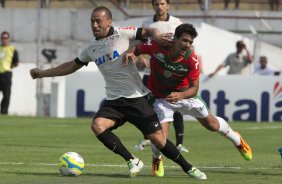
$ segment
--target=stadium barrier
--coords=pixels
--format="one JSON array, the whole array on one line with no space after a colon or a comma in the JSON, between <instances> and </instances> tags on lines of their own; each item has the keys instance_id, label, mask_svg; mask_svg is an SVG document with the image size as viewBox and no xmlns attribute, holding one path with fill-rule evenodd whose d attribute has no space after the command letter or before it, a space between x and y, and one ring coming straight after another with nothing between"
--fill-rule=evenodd
<instances>
[{"instance_id":1,"label":"stadium barrier","mask_svg":"<svg viewBox=\"0 0 282 184\"><path fill-rule=\"evenodd\" d=\"M203 98L213 114L220 116L230 121L244 121L265 122L282 121L282 76L254 76L218 75L211 79L202 76L199 94ZM91 117L98 109L101 103L105 98L105 84L102 76L96 67L89 69L83 69L69 76L44 79L44 85L43 94L45 99L43 109L45 116L60 117ZM36 90L36 80L32 80L28 74L29 69L35 66L33 64L24 64L15 69L13 81L10 114L23 115L36 115L36 101L37 97ZM24 77L26 82L21 82Z\"/></svg>"}]
</instances>

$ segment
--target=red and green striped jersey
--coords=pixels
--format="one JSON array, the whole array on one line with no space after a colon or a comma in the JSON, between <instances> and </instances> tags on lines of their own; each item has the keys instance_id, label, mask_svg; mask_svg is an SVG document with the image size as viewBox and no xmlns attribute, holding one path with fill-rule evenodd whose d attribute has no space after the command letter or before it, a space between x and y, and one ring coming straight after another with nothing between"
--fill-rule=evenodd
<instances>
[{"instance_id":1,"label":"red and green striped jersey","mask_svg":"<svg viewBox=\"0 0 282 184\"><path fill-rule=\"evenodd\" d=\"M152 41L149 40L147 43L141 44L137 46L140 54L147 54L151 56L150 63L151 71L148 82L148 87L156 98L163 98L173 92L179 91L183 91L189 88L189 81L193 81L199 78L200 72L199 62L197 57L193 50L189 50L184 57L176 62L171 61L169 55L169 51L159 45L154 40Z\"/></svg>"}]
</instances>

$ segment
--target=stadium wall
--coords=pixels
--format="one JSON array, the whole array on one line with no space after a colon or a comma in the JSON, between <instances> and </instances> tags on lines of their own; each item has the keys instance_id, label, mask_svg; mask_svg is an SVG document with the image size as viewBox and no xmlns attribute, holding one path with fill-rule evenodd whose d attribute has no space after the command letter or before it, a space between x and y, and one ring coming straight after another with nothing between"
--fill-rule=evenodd
<instances>
[{"instance_id":1,"label":"stadium wall","mask_svg":"<svg viewBox=\"0 0 282 184\"><path fill-rule=\"evenodd\" d=\"M269 122L277 121L282 123L282 76L227 76L219 75L211 79L206 78L203 74L201 78L201 85L199 93L205 101L211 112L230 121L246 121ZM92 66L86 67L75 73L65 77L50 78L46 79L50 85L45 85L43 92L45 97L43 109L45 116L58 117L92 117L99 107L105 97L105 84L103 78L93 63ZM27 115L34 116L36 113L36 80L32 80L29 76L28 70L34 66L34 64L22 64L19 68L15 69L13 81L10 114L17 115ZM189 117L184 118L189 119Z\"/></svg>"}]
</instances>

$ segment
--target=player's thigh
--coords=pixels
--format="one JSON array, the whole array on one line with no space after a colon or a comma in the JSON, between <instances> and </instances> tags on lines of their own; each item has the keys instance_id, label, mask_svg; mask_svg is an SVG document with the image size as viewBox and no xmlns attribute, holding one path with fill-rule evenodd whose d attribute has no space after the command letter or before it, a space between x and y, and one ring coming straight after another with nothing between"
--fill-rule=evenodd
<instances>
[{"instance_id":1,"label":"player's thigh","mask_svg":"<svg viewBox=\"0 0 282 184\"><path fill-rule=\"evenodd\" d=\"M178 110L184 115L189 115L195 118L202 118L200 119L207 117L209 115L209 111L202 99L198 98L189 98L191 99L186 99L182 100L182 108L181 106Z\"/></svg>"},{"instance_id":2,"label":"player's thigh","mask_svg":"<svg viewBox=\"0 0 282 184\"><path fill-rule=\"evenodd\" d=\"M147 97L139 97L141 98L131 99L127 100L128 105L128 109L123 108L123 113L127 118L128 121L135 126L145 135L151 134L161 130L161 126L158 119L157 115L149 102Z\"/></svg>"},{"instance_id":3,"label":"player's thigh","mask_svg":"<svg viewBox=\"0 0 282 184\"><path fill-rule=\"evenodd\" d=\"M120 108L117 108L113 105L114 101L109 102L108 100L105 100L98 111L93 118L91 127L94 132L97 133L95 132L102 133L100 132L107 129L112 130L118 128L118 127L123 125L126 121L123 114L118 110Z\"/></svg>"}]
</instances>

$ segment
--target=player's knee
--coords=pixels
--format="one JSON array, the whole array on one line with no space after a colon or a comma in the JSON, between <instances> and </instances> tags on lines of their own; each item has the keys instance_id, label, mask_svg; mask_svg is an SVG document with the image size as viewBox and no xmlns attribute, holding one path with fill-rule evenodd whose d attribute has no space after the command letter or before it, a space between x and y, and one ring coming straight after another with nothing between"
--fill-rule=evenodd
<instances>
[{"instance_id":1,"label":"player's knee","mask_svg":"<svg viewBox=\"0 0 282 184\"><path fill-rule=\"evenodd\" d=\"M92 131L96 134L94 135L98 135L106 130L106 129L103 125L103 124L98 121L94 120L93 119L91 126Z\"/></svg>"},{"instance_id":2,"label":"player's knee","mask_svg":"<svg viewBox=\"0 0 282 184\"><path fill-rule=\"evenodd\" d=\"M147 139L148 137L150 141L159 149L164 147L166 142L166 138L165 137L162 133L161 131L158 131L152 134L147 135Z\"/></svg>"}]
</instances>

